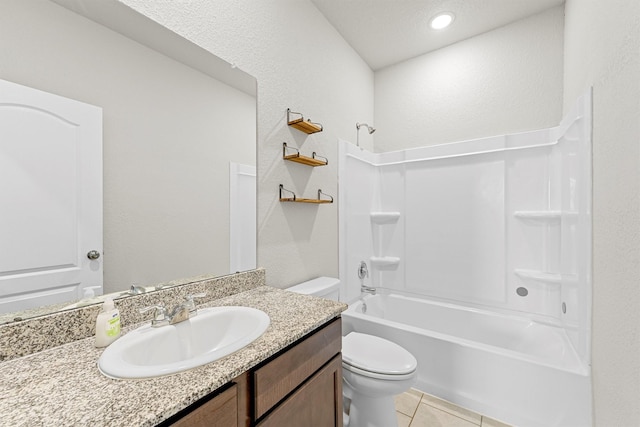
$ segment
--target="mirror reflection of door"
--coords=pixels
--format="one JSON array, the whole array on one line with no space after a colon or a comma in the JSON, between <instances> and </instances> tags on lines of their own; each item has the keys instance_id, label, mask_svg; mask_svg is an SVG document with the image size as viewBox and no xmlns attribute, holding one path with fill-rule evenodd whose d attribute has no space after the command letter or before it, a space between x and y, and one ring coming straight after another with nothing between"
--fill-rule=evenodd
<instances>
[{"instance_id":1,"label":"mirror reflection of door","mask_svg":"<svg viewBox=\"0 0 640 427\"><path fill-rule=\"evenodd\" d=\"M0 242L0 313L26 309L75 300L89 294L102 295L103 276L102 255L102 109L97 107L6 81L0 80Z\"/></svg>"},{"instance_id":2,"label":"mirror reflection of door","mask_svg":"<svg viewBox=\"0 0 640 427\"><path fill-rule=\"evenodd\" d=\"M230 273L240 272L256 268L257 264L256 253L257 255L256 240L257 231L256 222L256 166L230 162L230 262Z\"/></svg>"}]
</instances>

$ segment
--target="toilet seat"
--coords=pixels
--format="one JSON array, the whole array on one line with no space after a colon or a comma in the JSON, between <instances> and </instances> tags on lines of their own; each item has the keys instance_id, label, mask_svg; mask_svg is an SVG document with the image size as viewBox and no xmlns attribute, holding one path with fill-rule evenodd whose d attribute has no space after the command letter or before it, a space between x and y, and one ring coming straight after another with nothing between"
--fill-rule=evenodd
<instances>
[{"instance_id":1,"label":"toilet seat","mask_svg":"<svg viewBox=\"0 0 640 427\"><path fill-rule=\"evenodd\" d=\"M369 378L390 381L400 381L410 379L415 375L415 371L407 374L384 374L363 370L348 364L343 361L342 365L343 369Z\"/></svg>"},{"instance_id":2,"label":"toilet seat","mask_svg":"<svg viewBox=\"0 0 640 427\"><path fill-rule=\"evenodd\" d=\"M417 362L414 356L402 347L388 340L375 336L356 332L352 332L343 337L342 344L343 368L373 378L389 380L401 380L409 378L413 375L417 367Z\"/></svg>"}]
</instances>

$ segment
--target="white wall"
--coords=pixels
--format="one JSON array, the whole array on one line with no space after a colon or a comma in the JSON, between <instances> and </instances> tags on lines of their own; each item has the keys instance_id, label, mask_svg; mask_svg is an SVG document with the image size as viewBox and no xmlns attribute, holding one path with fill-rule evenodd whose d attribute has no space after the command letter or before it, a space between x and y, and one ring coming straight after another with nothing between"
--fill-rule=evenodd
<instances>
[{"instance_id":1,"label":"white wall","mask_svg":"<svg viewBox=\"0 0 640 427\"><path fill-rule=\"evenodd\" d=\"M570 101L589 86L593 87L593 300L592 368L594 385L594 419L597 426L640 426L640 160L640 2L633 0L598 1L594 0L568 0L566 4L564 97L566 111L570 106Z\"/></svg>"},{"instance_id":2,"label":"white wall","mask_svg":"<svg viewBox=\"0 0 640 427\"><path fill-rule=\"evenodd\" d=\"M258 81L258 265L267 269L267 284L283 287L321 275L338 276L338 241L337 206L282 203L278 202L278 184L283 184L304 197L313 197L319 188L337 198L337 139L341 137L353 140L355 136L355 123L373 118L373 73L309 0L217 0L213 2L120 0L256 77ZM314 151L329 158L329 167L311 168L281 160L282 141L297 147L308 156ZM324 132L308 136L286 126L286 111L288 107L323 125Z\"/></svg>"},{"instance_id":3,"label":"white wall","mask_svg":"<svg viewBox=\"0 0 640 427\"><path fill-rule=\"evenodd\" d=\"M561 118L562 106L563 31L563 7L557 7L506 26L375 72L375 150L381 152L557 126Z\"/></svg>"},{"instance_id":4,"label":"white wall","mask_svg":"<svg viewBox=\"0 0 640 427\"><path fill-rule=\"evenodd\" d=\"M227 274L229 265L229 161L255 165L255 98L250 96L48 1L9 0L0 2L0 78L102 107L104 118L104 291L109 292L126 289L133 283L150 284L208 273Z\"/></svg>"}]
</instances>

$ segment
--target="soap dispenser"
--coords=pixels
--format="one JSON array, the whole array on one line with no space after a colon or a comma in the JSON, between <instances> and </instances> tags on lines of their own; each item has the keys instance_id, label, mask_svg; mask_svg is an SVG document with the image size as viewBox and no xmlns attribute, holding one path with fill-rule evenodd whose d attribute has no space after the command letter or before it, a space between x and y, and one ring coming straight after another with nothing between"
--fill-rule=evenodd
<instances>
[{"instance_id":1,"label":"soap dispenser","mask_svg":"<svg viewBox=\"0 0 640 427\"><path fill-rule=\"evenodd\" d=\"M113 298L109 297L103 302L102 310L97 317L96 322L95 347L106 347L114 341L120 336L120 315L119 311L114 305Z\"/></svg>"}]
</instances>

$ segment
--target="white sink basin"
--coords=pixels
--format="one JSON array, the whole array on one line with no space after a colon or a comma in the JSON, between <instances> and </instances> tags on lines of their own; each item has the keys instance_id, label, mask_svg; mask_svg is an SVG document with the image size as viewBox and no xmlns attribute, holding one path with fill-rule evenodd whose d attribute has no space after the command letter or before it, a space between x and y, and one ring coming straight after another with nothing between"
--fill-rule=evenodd
<instances>
[{"instance_id":1,"label":"white sink basin","mask_svg":"<svg viewBox=\"0 0 640 427\"><path fill-rule=\"evenodd\" d=\"M199 309L197 315L181 323L153 328L148 324L126 334L107 347L101 356L98 363L100 371L106 376L114 378L151 378L180 372L215 361L245 347L262 335L270 323L269 315L254 308L231 306Z\"/></svg>"}]
</instances>

